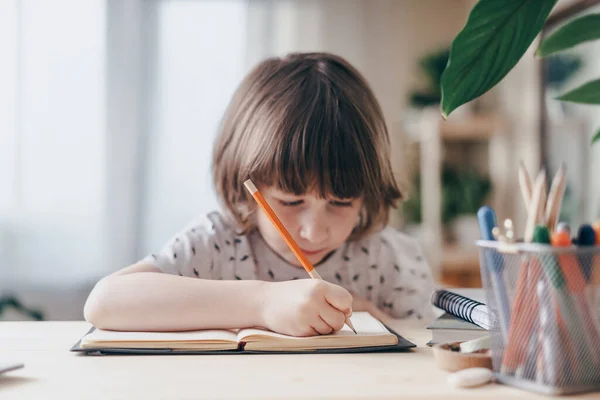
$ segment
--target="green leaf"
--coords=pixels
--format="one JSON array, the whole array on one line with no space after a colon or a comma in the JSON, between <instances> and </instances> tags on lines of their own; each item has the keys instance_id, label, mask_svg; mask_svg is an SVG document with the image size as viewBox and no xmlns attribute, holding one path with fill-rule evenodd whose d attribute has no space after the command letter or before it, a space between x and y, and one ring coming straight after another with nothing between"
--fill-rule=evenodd
<instances>
[{"instance_id":1,"label":"green leaf","mask_svg":"<svg viewBox=\"0 0 600 400\"><path fill-rule=\"evenodd\" d=\"M515 65L541 30L551 10L558 0L481 0L473 7L465 26L452 43L449 61L441 79L442 101L441 108L445 119L453 110L485 93L499 82Z\"/></svg>"},{"instance_id":2,"label":"green leaf","mask_svg":"<svg viewBox=\"0 0 600 400\"><path fill-rule=\"evenodd\" d=\"M579 87L568 92L557 98L558 100L578 103L589 104L600 104L600 78L586 83Z\"/></svg>"},{"instance_id":3,"label":"green leaf","mask_svg":"<svg viewBox=\"0 0 600 400\"><path fill-rule=\"evenodd\" d=\"M575 19L560 28L543 40L536 52L536 56L543 57L571 48L577 45L590 40L600 39L600 14L591 14Z\"/></svg>"},{"instance_id":4,"label":"green leaf","mask_svg":"<svg viewBox=\"0 0 600 400\"><path fill-rule=\"evenodd\" d=\"M591 143L593 144L597 141L600 140L600 128L598 131L592 139Z\"/></svg>"}]
</instances>

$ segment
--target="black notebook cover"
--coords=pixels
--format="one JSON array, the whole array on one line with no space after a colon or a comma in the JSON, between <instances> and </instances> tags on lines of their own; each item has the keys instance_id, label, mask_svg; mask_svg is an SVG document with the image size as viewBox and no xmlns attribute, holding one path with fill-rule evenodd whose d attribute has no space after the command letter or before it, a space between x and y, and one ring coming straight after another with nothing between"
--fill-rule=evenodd
<instances>
[{"instance_id":1,"label":"black notebook cover","mask_svg":"<svg viewBox=\"0 0 600 400\"><path fill-rule=\"evenodd\" d=\"M384 324L387 329L398 338L398 343L394 345L378 346L372 346L356 348L330 349L318 349L311 351L248 351L240 349L232 350L213 350L209 351L203 350L175 350L167 348L161 349L141 349L119 348L80 348L81 338L69 351L92 355L191 355L204 355L227 354L309 354L362 353L385 352L403 352L417 346L404 338ZM88 333L94 332L95 328L91 328Z\"/></svg>"}]
</instances>

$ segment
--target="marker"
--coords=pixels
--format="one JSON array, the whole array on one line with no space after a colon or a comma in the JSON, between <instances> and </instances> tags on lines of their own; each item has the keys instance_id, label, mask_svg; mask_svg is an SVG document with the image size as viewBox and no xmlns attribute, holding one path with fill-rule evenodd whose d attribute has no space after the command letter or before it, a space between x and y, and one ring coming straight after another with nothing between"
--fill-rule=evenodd
<instances>
[{"instance_id":1,"label":"marker","mask_svg":"<svg viewBox=\"0 0 600 400\"><path fill-rule=\"evenodd\" d=\"M582 224L578 230L577 241L577 245L581 247L585 247L594 246L596 242L596 233L590 224ZM589 254L586 254L577 256L581 268L585 278L586 282L589 282L592 271L593 257Z\"/></svg>"},{"instance_id":2,"label":"marker","mask_svg":"<svg viewBox=\"0 0 600 400\"><path fill-rule=\"evenodd\" d=\"M571 230L570 225L566 222L562 221L564 222L560 222L557 226L556 232L567 232L570 236Z\"/></svg>"},{"instance_id":3,"label":"marker","mask_svg":"<svg viewBox=\"0 0 600 400\"><path fill-rule=\"evenodd\" d=\"M560 378L564 373L563 369L565 359L564 354L564 350L560 341L560 334L558 328L558 319L553 306L553 302L549 291L545 282L541 279L537 284L537 291L539 306L539 314L541 334L541 342L543 358L543 362L538 367L537 381L545 382L551 386L555 386Z\"/></svg>"},{"instance_id":4,"label":"marker","mask_svg":"<svg viewBox=\"0 0 600 400\"><path fill-rule=\"evenodd\" d=\"M596 234L596 240L595 244L598 245L600 245L600 221L597 221L592 224L592 228L593 228Z\"/></svg>"},{"instance_id":5,"label":"marker","mask_svg":"<svg viewBox=\"0 0 600 400\"><path fill-rule=\"evenodd\" d=\"M552 286L548 289L553 289L554 294L559 306L560 314L557 318L561 318L565 321L567 333L570 336L566 339L572 341L573 346L576 353L576 358L582 367L581 374L588 378L587 374L594 373L594 366L590 359L590 352L596 352L595 343L591 342L589 336L583 332L586 328L582 328L587 326L582 319L578 310L570 293L568 293L565 276L562 271L554 254L540 254L538 257L542 263L542 267L547 279ZM546 226L539 225L535 227L534 236L534 243L545 244L551 244L550 233Z\"/></svg>"}]
</instances>

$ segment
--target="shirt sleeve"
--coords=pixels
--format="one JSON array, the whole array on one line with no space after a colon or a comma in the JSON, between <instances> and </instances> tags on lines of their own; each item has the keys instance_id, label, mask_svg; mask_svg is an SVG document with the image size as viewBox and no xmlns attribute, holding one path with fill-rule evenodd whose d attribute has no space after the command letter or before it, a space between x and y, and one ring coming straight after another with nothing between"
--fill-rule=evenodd
<instances>
[{"instance_id":1,"label":"shirt sleeve","mask_svg":"<svg viewBox=\"0 0 600 400\"><path fill-rule=\"evenodd\" d=\"M223 228L221 222L214 217L207 215L198 218L172 237L160 250L145 257L142 261L155 266L165 273L189 277L208 279L214 279L219 276L220 261L220 249L217 243L217 239L222 233Z\"/></svg>"},{"instance_id":2,"label":"shirt sleeve","mask_svg":"<svg viewBox=\"0 0 600 400\"><path fill-rule=\"evenodd\" d=\"M435 318L431 301L431 297L434 287L431 271L417 240L388 226L380 233L381 244L380 253L381 260L380 264L389 266L385 271L377 300L378 307L394 318L415 319L428 323Z\"/></svg>"}]
</instances>

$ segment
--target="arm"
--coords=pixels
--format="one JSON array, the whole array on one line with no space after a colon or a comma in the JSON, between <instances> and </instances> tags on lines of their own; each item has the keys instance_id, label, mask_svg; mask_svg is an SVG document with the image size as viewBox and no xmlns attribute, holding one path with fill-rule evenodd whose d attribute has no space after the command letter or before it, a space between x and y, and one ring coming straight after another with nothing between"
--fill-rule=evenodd
<instances>
[{"instance_id":1,"label":"arm","mask_svg":"<svg viewBox=\"0 0 600 400\"><path fill-rule=\"evenodd\" d=\"M84 315L87 321L99 328L119 330L169 331L263 327L276 332L296 336L306 336L329 333L341 329L352 305L352 296L343 288L321 280L304 279L296 281L279 282L245 281L218 281L190 278L161 273L156 267L144 264L136 264L102 279L91 292L84 309Z\"/></svg>"},{"instance_id":2,"label":"arm","mask_svg":"<svg viewBox=\"0 0 600 400\"><path fill-rule=\"evenodd\" d=\"M254 281L216 281L201 279L187 278L161 273L158 268L145 264L135 264L100 280L89 295L84 308L85 319L98 328L121 330L165 331L222 328L237 328L263 325L260 301L263 291L264 282Z\"/></svg>"}]
</instances>

